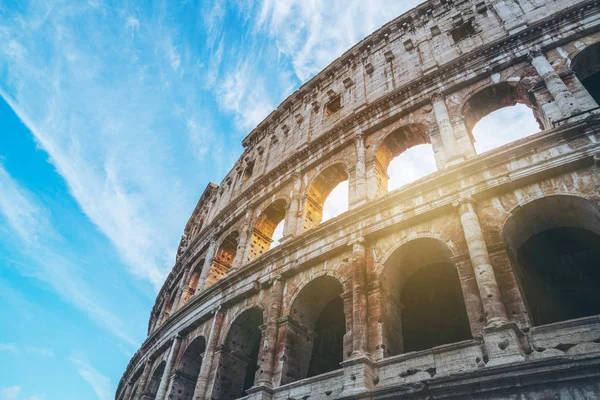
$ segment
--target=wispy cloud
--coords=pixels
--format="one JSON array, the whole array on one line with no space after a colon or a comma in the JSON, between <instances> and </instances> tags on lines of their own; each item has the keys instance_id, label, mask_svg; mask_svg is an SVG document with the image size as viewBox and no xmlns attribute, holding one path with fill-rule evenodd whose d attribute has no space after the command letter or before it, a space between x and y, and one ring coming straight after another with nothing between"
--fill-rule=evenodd
<instances>
[{"instance_id":1,"label":"wispy cloud","mask_svg":"<svg viewBox=\"0 0 600 400\"><path fill-rule=\"evenodd\" d=\"M0 342L0 352L6 352L10 353L14 355L34 355L46 357L50 357L54 356L54 351L50 348L30 346L26 345L24 346L18 345L14 343L8 343Z\"/></svg>"},{"instance_id":2,"label":"wispy cloud","mask_svg":"<svg viewBox=\"0 0 600 400\"><path fill-rule=\"evenodd\" d=\"M38 395L24 396L26 397L21 396L22 390L21 386L14 386L0 389L0 400L42 400L47 397L44 395Z\"/></svg>"},{"instance_id":3,"label":"wispy cloud","mask_svg":"<svg viewBox=\"0 0 600 400\"><path fill-rule=\"evenodd\" d=\"M76 365L79 375L89 384L99 400L111 400L113 397L111 384L109 378L101 373L82 357L77 356L73 356L69 359Z\"/></svg>"},{"instance_id":4,"label":"wispy cloud","mask_svg":"<svg viewBox=\"0 0 600 400\"><path fill-rule=\"evenodd\" d=\"M274 38L280 51L293 59L294 72L302 82L307 80L345 51L388 21L419 4L421 0L413 0L393 2L378 0L366 2L357 0L304 1L300 0L284 1L264 0L256 21L256 27L260 30L266 30L270 36Z\"/></svg>"},{"instance_id":5,"label":"wispy cloud","mask_svg":"<svg viewBox=\"0 0 600 400\"><path fill-rule=\"evenodd\" d=\"M82 279L80 267L67 258L64 254L68 254L62 236L56 231L51 223L49 212L37 201L33 195L17 183L0 164L0 214L16 234L14 246L19 249L31 259L34 263L19 266L22 274L28 275L47 283L60 295L72 304L86 313L97 323L131 345L137 345L136 341L129 336L123 322L96 301L98 296L86 281ZM6 344L5 349L20 351L20 348Z\"/></svg>"}]
</instances>

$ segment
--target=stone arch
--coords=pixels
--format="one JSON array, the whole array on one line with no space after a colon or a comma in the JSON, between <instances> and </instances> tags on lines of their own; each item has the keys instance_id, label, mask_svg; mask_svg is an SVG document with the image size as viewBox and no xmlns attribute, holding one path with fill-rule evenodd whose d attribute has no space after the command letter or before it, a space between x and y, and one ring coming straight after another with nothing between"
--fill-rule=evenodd
<instances>
[{"instance_id":1,"label":"stone arch","mask_svg":"<svg viewBox=\"0 0 600 400\"><path fill-rule=\"evenodd\" d=\"M237 230L233 230L224 235L218 247L207 278L206 287L210 286L224 278L231 269L233 267L234 261L237 255L237 250L239 242L239 233Z\"/></svg>"},{"instance_id":2,"label":"stone arch","mask_svg":"<svg viewBox=\"0 0 600 400\"><path fill-rule=\"evenodd\" d=\"M465 98L460 106L461 114L465 120L465 125L470 133L473 128L481 119L489 114L502 108L522 104L526 105L530 108L534 108L535 106L527 94L526 89L520 83L514 82L509 82L505 80L494 84L488 84L484 85Z\"/></svg>"},{"instance_id":3,"label":"stone arch","mask_svg":"<svg viewBox=\"0 0 600 400\"><path fill-rule=\"evenodd\" d=\"M404 352L421 350L472 338L470 327L457 268L452 261L453 255L452 250L441 240L429 237L423 237L410 240L397 247L383 263L384 267L379 276L379 283L381 291L381 308L383 324L383 337L384 355L389 356Z\"/></svg>"},{"instance_id":4,"label":"stone arch","mask_svg":"<svg viewBox=\"0 0 600 400\"><path fill-rule=\"evenodd\" d=\"M571 69L594 100L596 105L600 104L600 41L587 46L573 56L571 64Z\"/></svg>"},{"instance_id":5,"label":"stone arch","mask_svg":"<svg viewBox=\"0 0 600 400\"><path fill-rule=\"evenodd\" d=\"M254 222L250 242L250 248L248 254L247 261L251 261L257 258L270 249L273 242L273 235L278 225L285 220L286 215L289 204L284 198L280 198L273 201L266 207L260 213Z\"/></svg>"},{"instance_id":6,"label":"stone arch","mask_svg":"<svg viewBox=\"0 0 600 400\"><path fill-rule=\"evenodd\" d=\"M379 279L385 268L386 263L389 261L394 252L407 243L419 239L430 239L438 241L448 248L452 257L455 257L459 252L455 244L450 240L444 237L444 235L433 232L410 233L411 234L403 236L400 240L396 241L393 246L386 249L380 257L380 261L376 263L374 274L375 279Z\"/></svg>"},{"instance_id":7,"label":"stone arch","mask_svg":"<svg viewBox=\"0 0 600 400\"><path fill-rule=\"evenodd\" d=\"M170 294L166 303L165 304L161 321L161 323L164 323L174 311L173 307L175 303L177 294L177 289L175 286Z\"/></svg>"},{"instance_id":8,"label":"stone arch","mask_svg":"<svg viewBox=\"0 0 600 400\"><path fill-rule=\"evenodd\" d=\"M194 295L198 287L199 282L203 267L205 263L205 259L206 258L202 257L193 265L189 275L187 284L185 289L183 295L182 303L185 303L190 297Z\"/></svg>"},{"instance_id":9,"label":"stone arch","mask_svg":"<svg viewBox=\"0 0 600 400\"><path fill-rule=\"evenodd\" d=\"M466 97L460 107L461 114L464 118L464 122L471 140L475 143L478 138L473 133L474 128L482 119L495 112L505 108L522 104L531 110L532 115L540 129L544 129L542 122L543 118L533 99L528 96L526 89L521 83L515 82L510 82L505 80L494 84L488 84L481 87L472 94ZM517 139L524 136L513 135L507 139L500 140L495 146L498 146ZM527 132L515 132L523 135L536 132L534 131ZM493 140L494 138L488 136L487 140Z\"/></svg>"},{"instance_id":10,"label":"stone arch","mask_svg":"<svg viewBox=\"0 0 600 400\"><path fill-rule=\"evenodd\" d=\"M264 311L259 307L253 306L243 309L238 313L229 327L222 345L219 350L219 359L212 397L225 400L235 399L246 395L246 390L253 386L258 364L258 358L262 334L261 327L264 322Z\"/></svg>"},{"instance_id":11,"label":"stone arch","mask_svg":"<svg viewBox=\"0 0 600 400\"><path fill-rule=\"evenodd\" d=\"M426 126L420 123L407 123L396 128L377 141L374 155L373 166L377 184L376 192L376 196L381 196L388 192L388 168L393 159L399 156L407 150L415 146L423 144L431 144L431 140L427 132ZM433 148L430 156L434 157Z\"/></svg>"},{"instance_id":12,"label":"stone arch","mask_svg":"<svg viewBox=\"0 0 600 400\"><path fill-rule=\"evenodd\" d=\"M288 383L338 369L344 357L344 339L347 331L345 309L342 297L344 286L341 281L330 274L321 274L304 285L298 290L290 304L289 314L285 318L285 323L281 328L285 351L284 356L285 360L282 371L281 384Z\"/></svg>"},{"instance_id":13,"label":"stone arch","mask_svg":"<svg viewBox=\"0 0 600 400\"><path fill-rule=\"evenodd\" d=\"M593 315L600 313L600 296L597 289L600 282L600 209L597 203L582 197L570 195L553 195L535 199L514 208L502 226L502 236L506 243L515 268L515 272L526 302L532 323L539 325Z\"/></svg>"},{"instance_id":14,"label":"stone arch","mask_svg":"<svg viewBox=\"0 0 600 400\"><path fill-rule=\"evenodd\" d=\"M152 371L144 392L148 397L150 399L155 399L157 395L161 380L166 366L166 360L161 360Z\"/></svg>"},{"instance_id":15,"label":"stone arch","mask_svg":"<svg viewBox=\"0 0 600 400\"><path fill-rule=\"evenodd\" d=\"M347 174L348 165L344 162L340 161L336 161L330 163L319 170L317 174L312 178L306 187L306 191L303 197L304 202L303 223L304 230L308 230L319 225L323 218L323 207L327 198L335 187L341 183L348 180L348 172Z\"/></svg>"},{"instance_id":16,"label":"stone arch","mask_svg":"<svg viewBox=\"0 0 600 400\"><path fill-rule=\"evenodd\" d=\"M197 336L192 340L182 353L175 368L173 379L173 385L172 392L177 400L192 400L196 384L200 371L206 346L206 339L202 336Z\"/></svg>"}]
</instances>

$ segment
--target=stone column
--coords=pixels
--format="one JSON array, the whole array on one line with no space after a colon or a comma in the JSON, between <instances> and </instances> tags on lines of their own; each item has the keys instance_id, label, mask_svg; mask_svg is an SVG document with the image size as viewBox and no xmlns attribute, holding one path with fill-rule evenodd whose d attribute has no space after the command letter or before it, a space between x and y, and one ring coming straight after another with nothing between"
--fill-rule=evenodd
<instances>
[{"instance_id":1,"label":"stone column","mask_svg":"<svg viewBox=\"0 0 600 400\"><path fill-rule=\"evenodd\" d=\"M351 207L357 207L363 204L367 201L367 186L366 163L366 153L364 133L358 132L355 138L355 142L357 157L357 161L355 169L355 179L354 183L355 199L354 203Z\"/></svg>"},{"instance_id":2,"label":"stone column","mask_svg":"<svg viewBox=\"0 0 600 400\"><path fill-rule=\"evenodd\" d=\"M133 386L133 383L131 382L127 382L126 386L124 389L124 393L122 397L123 400L131 400L130 397Z\"/></svg>"},{"instance_id":3,"label":"stone column","mask_svg":"<svg viewBox=\"0 0 600 400\"><path fill-rule=\"evenodd\" d=\"M165 400L168 388L170 384L172 372L174 367L181 343L183 337L178 333L174 338L172 344L166 363L165 368L159 386L156 397L156 400Z\"/></svg>"},{"instance_id":4,"label":"stone column","mask_svg":"<svg viewBox=\"0 0 600 400\"><path fill-rule=\"evenodd\" d=\"M293 172L293 187L291 195L290 204L287 211L286 220L284 228L284 233L282 241L288 240L286 239L297 234L298 228L299 215L300 205L300 195L302 183L301 178L301 174L297 172Z\"/></svg>"},{"instance_id":5,"label":"stone column","mask_svg":"<svg viewBox=\"0 0 600 400\"><path fill-rule=\"evenodd\" d=\"M472 266L485 314L487 326L495 326L505 324L507 320L505 308L501 298L500 291L496 279L478 216L475 210L475 201L471 198L463 198L456 204L459 214L467 244Z\"/></svg>"},{"instance_id":6,"label":"stone column","mask_svg":"<svg viewBox=\"0 0 600 400\"><path fill-rule=\"evenodd\" d=\"M461 116L458 117L453 119L452 118L451 122L460 152L467 158L471 158L477 155L474 146L474 141L473 137L469 132L465 123L465 118Z\"/></svg>"},{"instance_id":7,"label":"stone column","mask_svg":"<svg viewBox=\"0 0 600 400\"><path fill-rule=\"evenodd\" d=\"M260 367L255 383L256 386L263 386L272 387L272 385L275 355L277 347L276 338L277 340L277 325L280 317L283 300L284 289L285 283L283 278L279 275L274 278L270 292L269 303L269 312L268 319L265 325L262 338L263 342L258 359L261 360Z\"/></svg>"},{"instance_id":8,"label":"stone column","mask_svg":"<svg viewBox=\"0 0 600 400\"><path fill-rule=\"evenodd\" d=\"M367 308L366 281L366 246L363 238L360 238L352 243L353 254L351 259L352 277L352 347L353 350L352 355L354 357L362 356L368 353L367 328Z\"/></svg>"},{"instance_id":9,"label":"stone column","mask_svg":"<svg viewBox=\"0 0 600 400\"><path fill-rule=\"evenodd\" d=\"M560 77L546 58L541 52L534 52L529 55L529 60L543 80L549 92L554 99L564 119L580 112L577 102L573 95Z\"/></svg>"},{"instance_id":10,"label":"stone column","mask_svg":"<svg viewBox=\"0 0 600 400\"><path fill-rule=\"evenodd\" d=\"M209 246L207 251L205 260L196 290L196 293L199 293L204 287L206 283L206 280L209 274L217 250L216 247L216 238L212 237L210 240Z\"/></svg>"},{"instance_id":11,"label":"stone column","mask_svg":"<svg viewBox=\"0 0 600 400\"><path fill-rule=\"evenodd\" d=\"M187 283L189 278L190 269L192 269L188 266L185 270L183 274L180 282L178 286L176 297L173 305L172 308L171 314L178 309L179 306L182 298L184 289L187 287Z\"/></svg>"},{"instance_id":12,"label":"stone column","mask_svg":"<svg viewBox=\"0 0 600 400\"><path fill-rule=\"evenodd\" d=\"M444 146L444 151L446 156L446 160L445 166L449 166L465 160L465 156L460 151L455 137L453 128L448 110L443 96L439 94L435 94L432 99L433 108L440 135Z\"/></svg>"},{"instance_id":13,"label":"stone column","mask_svg":"<svg viewBox=\"0 0 600 400\"><path fill-rule=\"evenodd\" d=\"M204 400L208 384L209 375L213 367L212 365L215 351L218 341L223 321L224 314L220 307L215 312L212 323L208 341L202 362L201 367L194 391L193 400Z\"/></svg>"},{"instance_id":14,"label":"stone column","mask_svg":"<svg viewBox=\"0 0 600 400\"><path fill-rule=\"evenodd\" d=\"M146 391L147 382L149 377L153 362L149 360L145 362L144 368L138 385L138 389L134 400L141 400Z\"/></svg>"},{"instance_id":15,"label":"stone column","mask_svg":"<svg viewBox=\"0 0 600 400\"><path fill-rule=\"evenodd\" d=\"M250 223L252 218L253 212L252 207L247 207L246 210L244 222L240 231L240 235L236 252L236 256L232 266L232 270L236 270L243 266L247 258L248 248L247 244L251 235Z\"/></svg>"}]
</instances>

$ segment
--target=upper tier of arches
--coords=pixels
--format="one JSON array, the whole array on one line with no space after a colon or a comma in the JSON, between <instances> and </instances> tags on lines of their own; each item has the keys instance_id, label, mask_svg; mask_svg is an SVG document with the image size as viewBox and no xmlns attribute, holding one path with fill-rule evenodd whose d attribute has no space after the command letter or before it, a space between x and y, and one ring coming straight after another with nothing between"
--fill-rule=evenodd
<instances>
[{"instance_id":1,"label":"upper tier of arches","mask_svg":"<svg viewBox=\"0 0 600 400\"><path fill-rule=\"evenodd\" d=\"M506 39L508 20L501 20L493 2L480 11L475 2L461 2L463 22L470 21L474 28L473 34L448 46L443 61L435 51L427 53L426 48L437 41L457 39L452 35L456 10L430 1L393 21L349 51L296 92L245 139L246 150L220 185L211 184L202 196L187 226L178 253L178 263L158 297L150 325L156 326L193 294L217 282L229 273L259 259L273 247L273 233L280 223L283 227L282 243L317 229L323 218L323 204L334 187L344 181L348 186L347 207L353 209L383 196L388 192L389 166L392 160L418 144L426 149L440 172L477 157L472 129L485 116L502 108L520 104L527 106L542 129L551 129L569 118L598 107L590 80L597 74L598 35L590 35L554 48L537 36L524 34L518 47ZM533 25L543 15L562 15L561 2L549 1L532 16L523 10L512 10ZM499 40L497 60L491 68L486 41ZM185 280L193 283L189 286L179 286L184 265L197 265L196 273L186 272ZM432 5L439 13L415 18L425 5ZM418 61L415 75L405 69L415 57ZM432 23L443 33L432 37ZM485 23L491 23L489 30L477 29ZM577 24L564 16L564 24ZM178 300L186 290L188 295L184 301ZM538 52L542 44L551 50ZM173 290L180 293L172 300ZM459 66L469 74L459 73Z\"/></svg>"}]
</instances>

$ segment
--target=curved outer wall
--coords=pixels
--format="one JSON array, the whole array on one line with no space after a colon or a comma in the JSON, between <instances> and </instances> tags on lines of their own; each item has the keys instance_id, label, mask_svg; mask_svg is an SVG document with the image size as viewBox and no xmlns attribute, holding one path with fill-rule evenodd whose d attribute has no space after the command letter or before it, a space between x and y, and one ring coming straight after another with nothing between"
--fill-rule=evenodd
<instances>
[{"instance_id":1,"label":"curved outer wall","mask_svg":"<svg viewBox=\"0 0 600 400\"><path fill-rule=\"evenodd\" d=\"M600 233L599 204L600 123L597 104L571 63L583 52L597 50L600 39L600 6L596 0L445 1L432 0L393 20L353 47L290 96L243 140L244 152L220 185L209 183L186 226L174 266L159 294L149 320L148 337L132 358L117 388L116 399L191 399L240 397L222 377L236 374L238 363L255 357L258 361L251 389L246 381L243 394L254 399L396 398L401 393L408 398L449 397L507 398L526 394L538 399L552 392L579 399L600 392L600 320L598 315L541 325L533 322L517 269L517 247L537 232L523 233L523 225L536 225L541 217L523 218L519 210L537 209L540 215L574 215L555 224ZM408 280L408 265L422 262L397 250L418 241L436 262L454 266L470 332L465 340L415 352L405 352L392 331L400 329L390 316L391 263L398 262L402 284ZM314 293L315 304L320 302L318 293L335 293L343 310L343 359L339 369L307 378L298 341L317 341L317 312L304 303L305 293ZM471 128L490 111L518 103L529 106L543 131L481 155L476 154ZM385 164L402 150L419 143L430 143L439 171L388 194ZM334 183L349 180L349 212L319 224L322 201ZM284 235L280 245L268 250L273 227L284 218ZM598 57L587 57L587 70L599 71ZM238 344L256 339L258 354Z\"/></svg>"}]
</instances>

